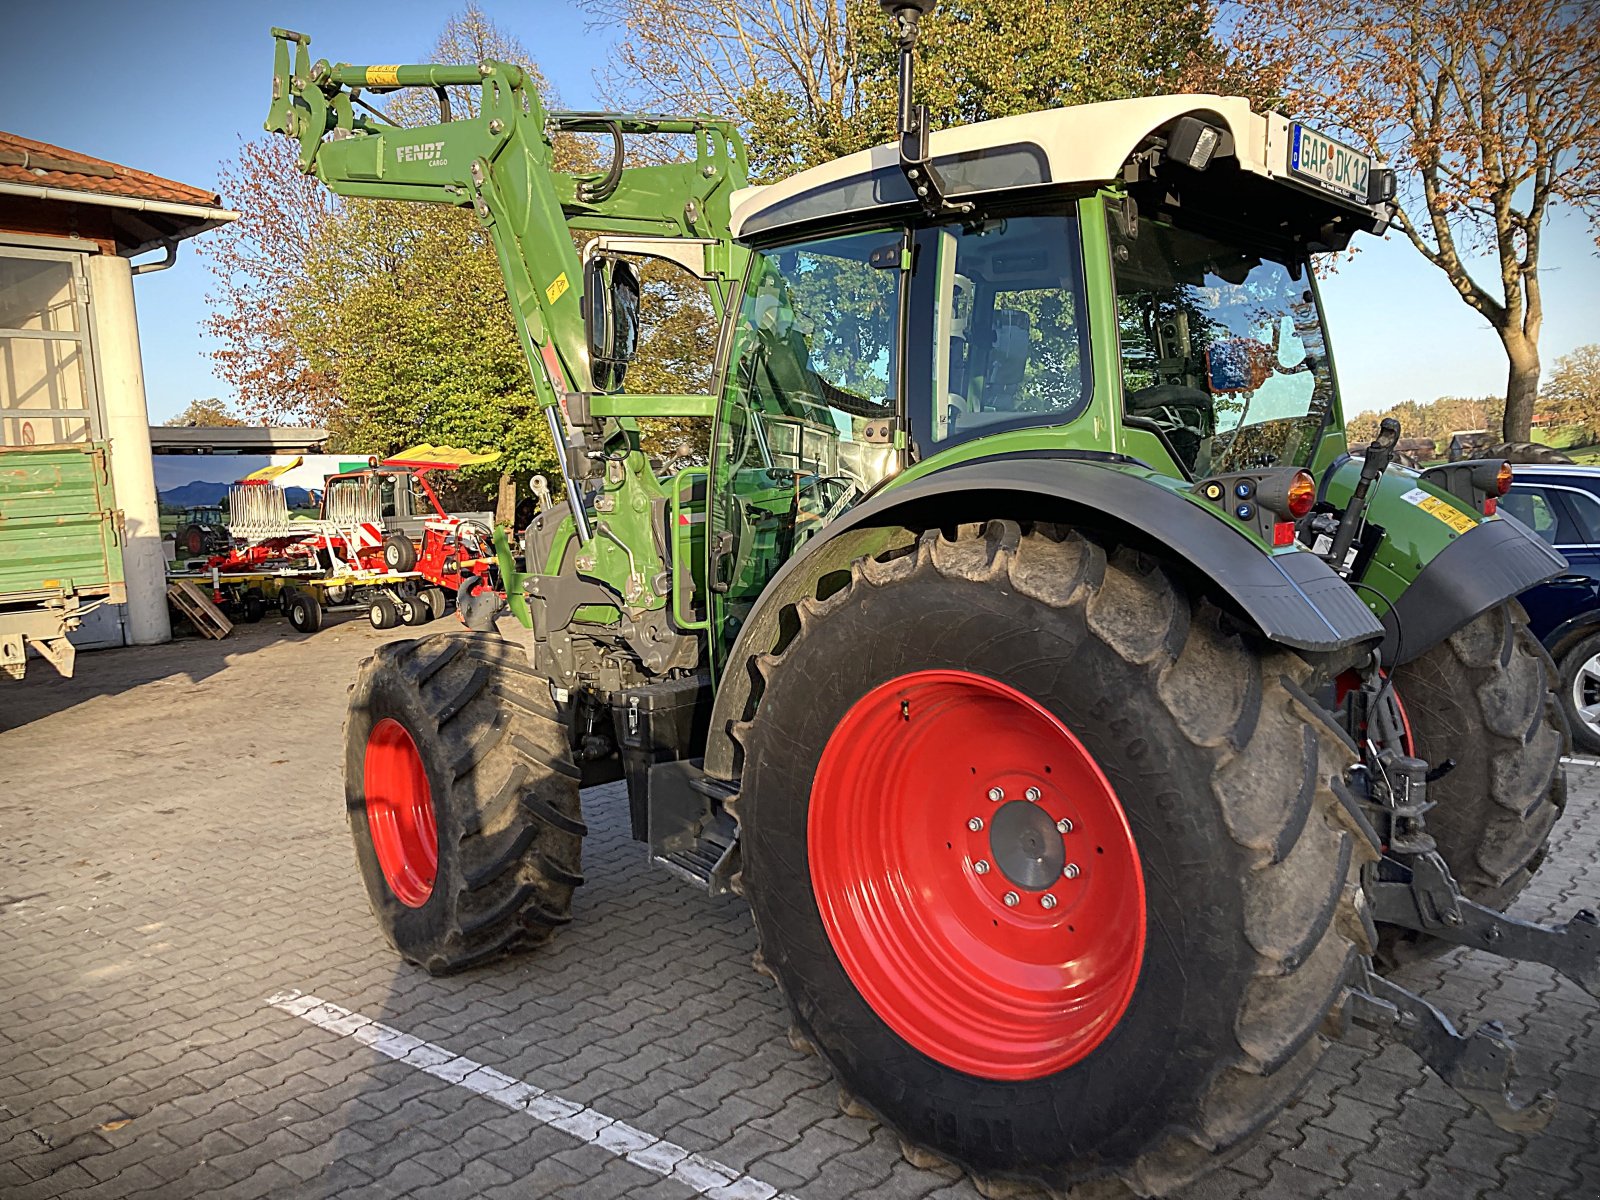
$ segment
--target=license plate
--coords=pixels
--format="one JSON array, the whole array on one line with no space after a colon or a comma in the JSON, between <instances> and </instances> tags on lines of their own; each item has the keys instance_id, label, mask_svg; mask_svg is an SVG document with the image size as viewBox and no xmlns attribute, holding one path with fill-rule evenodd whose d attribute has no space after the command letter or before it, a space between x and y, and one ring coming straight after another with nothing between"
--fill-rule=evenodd
<instances>
[{"instance_id":1,"label":"license plate","mask_svg":"<svg viewBox=\"0 0 1600 1200\"><path fill-rule=\"evenodd\" d=\"M1297 123L1292 123L1289 163L1291 173L1325 190L1366 203L1368 198L1368 178L1372 163L1369 156L1356 149L1331 139Z\"/></svg>"}]
</instances>

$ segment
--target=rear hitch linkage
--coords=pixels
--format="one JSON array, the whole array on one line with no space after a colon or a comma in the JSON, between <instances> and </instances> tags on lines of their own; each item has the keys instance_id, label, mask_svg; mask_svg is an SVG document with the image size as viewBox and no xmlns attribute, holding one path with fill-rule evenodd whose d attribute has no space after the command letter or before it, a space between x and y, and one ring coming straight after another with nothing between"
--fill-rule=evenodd
<instances>
[{"instance_id":1,"label":"rear hitch linkage","mask_svg":"<svg viewBox=\"0 0 1600 1200\"><path fill-rule=\"evenodd\" d=\"M1403 719L1376 656L1360 670L1361 686L1344 698L1346 727L1358 737L1362 759L1347 775L1384 848L1383 858L1365 868L1364 889L1371 919L1511 959L1538 962L1562 974L1592 996L1600 998L1600 916L1584 908L1560 926L1541 925L1509 916L1465 898L1426 827L1427 784L1452 766L1448 763L1430 773L1428 763L1405 752ZM1410 1048L1441 1078L1508 1132L1540 1130L1554 1114L1554 1098L1545 1091L1526 1103L1512 1097L1516 1046L1496 1021L1463 1035L1434 1005L1371 970L1370 960L1362 960L1361 974L1331 1018L1330 1032L1342 1037L1358 1026L1384 1033Z\"/></svg>"},{"instance_id":2,"label":"rear hitch linkage","mask_svg":"<svg viewBox=\"0 0 1600 1200\"><path fill-rule=\"evenodd\" d=\"M1357 1026L1389 1036L1413 1051L1439 1077L1490 1118L1496 1126L1510 1132L1535 1132L1545 1127L1556 1111L1554 1095L1544 1090L1526 1102L1516 1099L1511 1091L1516 1074L1516 1046L1498 1022L1489 1022L1463 1035L1439 1009L1412 992L1375 973L1363 959L1361 980L1347 992L1342 1004L1330 1014L1325 1032L1343 1039Z\"/></svg>"}]
</instances>

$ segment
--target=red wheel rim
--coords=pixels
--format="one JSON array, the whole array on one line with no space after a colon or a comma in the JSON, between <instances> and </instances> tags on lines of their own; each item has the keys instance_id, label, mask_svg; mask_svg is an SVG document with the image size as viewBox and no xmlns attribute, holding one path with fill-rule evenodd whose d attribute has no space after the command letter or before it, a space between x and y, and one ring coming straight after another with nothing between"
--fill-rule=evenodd
<instances>
[{"instance_id":1,"label":"red wheel rim","mask_svg":"<svg viewBox=\"0 0 1600 1200\"><path fill-rule=\"evenodd\" d=\"M921 1053L970 1075L1003 1080L1034 1079L1059 1071L1086 1057L1119 1022L1135 990L1145 942L1145 898L1140 859L1125 813L1099 765L1067 727L1036 701L998 681L964 671L930 670L903 675L872 690L848 711L825 746L812 788L808 822L810 876L824 928L849 977L880 1018Z\"/></svg>"},{"instance_id":2,"label":"red wheel rim","mask_svg":"<svg viewBox=\"0 0 1600 1200\"><path fill-rule=\"evenodd\" d=\"M437 836L429 783L412 735L396 720L386 717L376 724L369 735L365 757L364 782L368 827L380 868L393 895L408 907L421 907L431 895L437 871Z\"/></svg>"}]
</instances>

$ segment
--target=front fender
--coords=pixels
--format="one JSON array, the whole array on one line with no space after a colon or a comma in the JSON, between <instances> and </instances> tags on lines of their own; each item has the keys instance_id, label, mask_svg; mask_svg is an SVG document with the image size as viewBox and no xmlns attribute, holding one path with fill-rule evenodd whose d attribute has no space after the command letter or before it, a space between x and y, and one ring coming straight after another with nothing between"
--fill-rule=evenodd
<instances>
[{"instance_id":1,"label":"front fender","mask_svg":"<svg viewBox=\"0 0 1600 1200\"><path fill-rule=\"evenodd\" d=\"M731 779L736 768L728 724L745 718L751 687L749 662L775 647L786 610L817 591L820 580L848 570L854 560L911 542L925 530L981 519L1057 520L1145 547L1165 557L1238 610L1270 641L1309 652L1326 653L1380 640L1384 628L1339 576L1317 557L1300 549L1273 554L1212 511L1167 485L1165 478L1135 464L1053 455L1011 455L993 460L970 460L887 489L840 517L785 564L768 584L722 665L704 766L711 775Z\"/></svg>"},{"instance_id":2,"label":"front fender","mask_svg":"<svg viewBox=\"0 0 1600 1200\"><path fill-rule=\"evenodd\" d=\"M1367 521L1384 532L1361 567L1357 582L1360 597L1381 620L1386 634L1381 652L1386 665L1399 665L1415 659L1485 611L1507 601L1525 589L1567 570L1566 560L1514 518L1498 515L1486 516L1405 468L1391 468L1373 484L1368 496ZM1360 470L1360 460L1344 460L1332 469L1322 488L1327 499L1341 509L1348 502Z\"/></svg>"}]
</instances>

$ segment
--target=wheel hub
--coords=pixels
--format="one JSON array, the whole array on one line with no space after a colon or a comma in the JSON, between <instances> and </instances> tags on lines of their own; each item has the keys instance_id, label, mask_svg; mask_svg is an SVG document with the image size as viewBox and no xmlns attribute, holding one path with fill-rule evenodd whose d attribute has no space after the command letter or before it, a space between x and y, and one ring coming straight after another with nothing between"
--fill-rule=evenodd
<instances>
[{"instance_id":1,"label":"wheel hub","mask_svg":"<svg viewBox=\"0 0 1600 1200\"><path fill-rule=\"evenodd\" d=\"M995 864L1008 881L1032 891L1046 890L1060 882L1066 861L1066 853L1062 834L1057 831L1056 822L1039 804L1016 800L1006 803L996 812L990 825L990 850Z\"/></svg>"}]
</instances>

